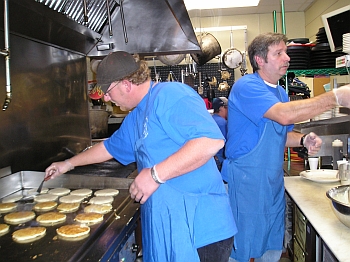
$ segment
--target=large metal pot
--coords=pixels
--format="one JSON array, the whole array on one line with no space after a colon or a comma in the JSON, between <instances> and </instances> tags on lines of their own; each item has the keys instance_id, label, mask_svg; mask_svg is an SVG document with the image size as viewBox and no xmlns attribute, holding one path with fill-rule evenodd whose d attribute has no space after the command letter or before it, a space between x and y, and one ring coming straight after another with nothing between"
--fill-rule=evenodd
<instances>
[{"instance_id":1,"label":"large metal pot","mask_svg":"<svg viewBox=\"0 0 350 262\"><path fill-rule=\"evenodd\" d=\"M109 114L106 110L102 109L90 109L89 112L90 129L91 133L91 138L106 138L108 135L108 122Z\"/></svg>"},{"instance_id":2,"label":"large metal pot","mask_svg":"<svg viewBox=\"0 0 350 262\"><path fill-rule=\"evenodd\" d=\"M191 56L195 62L199 65L203 65L218 55L221 54L221 47L219 43L215 37L212 34L204 32L196 36L201 49L201 51L199 54L195 53L192 53Z\"/></svg>"}]
</instances>

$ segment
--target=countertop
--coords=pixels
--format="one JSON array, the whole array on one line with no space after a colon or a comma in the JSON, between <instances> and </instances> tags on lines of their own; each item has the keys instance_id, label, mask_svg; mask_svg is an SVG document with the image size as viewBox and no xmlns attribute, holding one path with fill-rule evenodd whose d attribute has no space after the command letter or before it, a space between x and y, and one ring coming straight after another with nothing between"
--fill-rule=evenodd
<instances>
[{"instance_id":1,"label":"countertop","mask_svg":"<svg viewBox=\"0 0 350 262\"><path fill-rule=\"evenodd\" d=\"M350 261L350 228L341 223L335 215L331 205L331 200L327 199L326 192L331 188L340 185L340 182L332 183L321 183L310 181L299 176L285 176L285 188L292 199L297 205L310 222L316 231L339 261L343 262Z\"/></svg>"}]
</instances>

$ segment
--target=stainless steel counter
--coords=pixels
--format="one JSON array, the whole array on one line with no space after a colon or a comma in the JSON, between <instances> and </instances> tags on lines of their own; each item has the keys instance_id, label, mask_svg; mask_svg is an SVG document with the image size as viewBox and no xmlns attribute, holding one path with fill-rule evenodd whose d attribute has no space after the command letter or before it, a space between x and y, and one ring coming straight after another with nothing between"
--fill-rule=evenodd
<instances>
[{"instance_id":1,"label":"stainless steel counter","mask_svg":"<svg viewBox=\"0 0 350 262\"><path fill-rule=\"evenodd\" d=\"M326 244L339 261L344 262L350 261L350 252L349 248L350 244L350 229L340 222L332 210L331 202L326 195L326 191L333 187L340 185L340 183L319 183L307 180L299 176L287 176L285 179L285 189L292 199L297 205L315 229L320 237Z\"/></svg>"}]
</instances>

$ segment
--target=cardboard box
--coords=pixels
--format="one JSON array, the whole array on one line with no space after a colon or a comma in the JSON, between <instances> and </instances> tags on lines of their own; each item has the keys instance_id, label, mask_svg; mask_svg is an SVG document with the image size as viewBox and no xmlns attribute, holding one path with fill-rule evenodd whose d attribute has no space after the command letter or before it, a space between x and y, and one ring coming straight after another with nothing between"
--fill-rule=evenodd
<instances>
[{"instance_id":1,"label":"cardboard box","mask_svg":"<svg viewBox=\"0 0 350 262\"><path fill-rule=\"evenodd\" d=\"M323 85L331 83L330 82L330 78L328 77L322 77L316 78L316 76L313 80L313 91L312 89L313 96L316 96L326 92Z\"/></svg>"}]
</instances>

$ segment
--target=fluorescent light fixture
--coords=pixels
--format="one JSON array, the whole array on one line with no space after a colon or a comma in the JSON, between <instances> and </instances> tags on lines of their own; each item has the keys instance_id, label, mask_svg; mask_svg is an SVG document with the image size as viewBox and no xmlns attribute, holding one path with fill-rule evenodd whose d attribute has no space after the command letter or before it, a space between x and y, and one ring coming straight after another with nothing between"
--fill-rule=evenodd
<instances>
[{"instance_id":1,"label":"fluorescent light fixture","mask_svg":"<svg viewBox=\"0 0 350 262\"><path fill-rule=\"evenodd\" d=\"M215 0L217 1L209 0L184 0L185 5L187 10L191 10L198 9L198 10L203 9L216 9L241 7L258 6L260 0Z\"/></svg>"}]
</instances>

